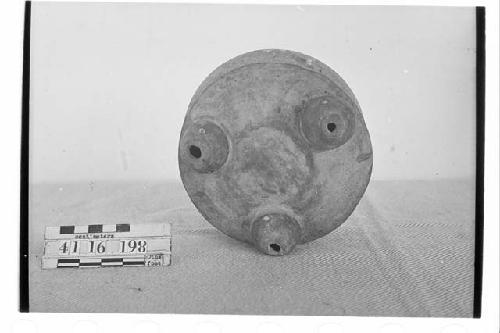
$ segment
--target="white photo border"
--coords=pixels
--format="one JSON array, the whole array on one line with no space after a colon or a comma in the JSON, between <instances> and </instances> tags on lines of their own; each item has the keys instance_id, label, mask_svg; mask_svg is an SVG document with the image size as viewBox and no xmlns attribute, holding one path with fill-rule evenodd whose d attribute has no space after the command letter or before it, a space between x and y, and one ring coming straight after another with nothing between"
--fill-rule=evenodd
<instances>
[{"instance_id":1,"label":"white photo border","mask_svg":"<svg viewBox=\"0 0 500 333\"><path fill-rule=\"evenodd\" d=\"M482 306L482 315L480 319L440 318L354 317L232 316L211 315L135 314L58 314L18 313L19 279L18 269L20 186L20 147L22 75L22 49L24 9L24 1L8 0L0 4L0 31L3 46L1 66L2 116L2 152L8 156L2 162L2 190L1 195L4 236L3 245L5 249L4 268L5 273L1 275L3 288L0 313L5 314L0 322L0 332L62 332L73 331L90 333L99 332L250 332L434 332L499 332L499 217L498 207L499 199L499 103L498 99L499 85L499 5L497 1L443 1L411 1L311 1L307 4L364 5L383 5L486 6L486 92L485 153L484 240ZM250 1L224 0L215 3L247 4L251 3L284 4L301 5L306 1ZM213 3L212 1L196 0L195 3ZM176 0L175 3L189 3L189 1ZM127 2L149 2L136 0ZM105 0L112 3L120 1Z\"/></svg>"}]
</instances>

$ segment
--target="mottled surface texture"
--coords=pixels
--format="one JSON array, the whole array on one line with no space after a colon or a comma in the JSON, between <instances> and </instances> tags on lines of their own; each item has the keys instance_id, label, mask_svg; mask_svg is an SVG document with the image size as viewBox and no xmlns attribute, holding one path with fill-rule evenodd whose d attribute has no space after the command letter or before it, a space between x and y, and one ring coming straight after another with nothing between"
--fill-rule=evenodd
<instances>
[{"instance_id":1,"label":"mottled surface texture","mask_svg":"<svg viewBox=\"0 0 500 333\"><path fill-rule=\"evenodd\" d=\"M288 254L296 245L322 237L338 227L349 217L363 195L370 178L373 160L370 139L358 102L344 81L332 70L314 58L299 53L281 50L260 50L236 57L216 69L201 85L192 98L183 126L179 146L179 167L184 186L193 202L207 220L227 235L253 244L264 253L277 255Z\"/></svg>"},{"instance_id":2,"label":"mottled surface texture","mask_svg":"<svg viewBox=\"0 0 500 333\"><path fill-rule=\"evenodd\" d=\"M474 182L451 179L447 181L373 181L347 223L324 237L298 247L287 256L278 257L263 255L251 246L225 236L204 220L192 204L180 183L131 183L59 184L33 185L30 191L30 302L32 311L65 312L124 312L310 315L417 316L472 317L473 296L474 228ZM158 223L173 222L173 263L170 267L150 268L104 268L100 269L41 271L44 226L97 223Z\"/></svg>"}]
</instances>

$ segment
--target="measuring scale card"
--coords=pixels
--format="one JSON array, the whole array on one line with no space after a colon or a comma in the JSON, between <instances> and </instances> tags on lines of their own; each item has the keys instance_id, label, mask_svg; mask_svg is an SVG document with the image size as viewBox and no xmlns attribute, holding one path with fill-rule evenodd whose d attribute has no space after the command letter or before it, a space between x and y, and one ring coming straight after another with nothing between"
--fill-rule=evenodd
<instances>
[{"instance_id":1,"label":"measuring scale card","mask_svg":"<svg viewBox=\"0 0 500 333\"><path fill-rule=\"evenodd\" d=\"M45 238L44 255L42 259L42 269L91 267L156 266L163 266L170 265L171 259L171 226L168 222L161 224L115 224L109 225L97 224L81 226L46 227Z\"/></svg>"}]
</instances>

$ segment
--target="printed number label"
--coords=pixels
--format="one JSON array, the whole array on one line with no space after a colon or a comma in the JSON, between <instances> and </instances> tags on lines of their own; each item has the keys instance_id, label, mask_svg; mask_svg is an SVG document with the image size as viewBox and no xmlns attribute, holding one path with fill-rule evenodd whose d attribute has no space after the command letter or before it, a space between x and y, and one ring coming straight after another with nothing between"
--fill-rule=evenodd
<instances>
[{"instance_id":1,"label":"printed number label","mask_svg":"<svg viewBox=\"0 0 500 333\"><path fill-rule=\"evenodd\" d=\"M100 254L105 253L106 249L106 242L104 241L95 241L91 240L93 241L89 241L89 253L96 253Z\"/></svg>"},{"instance_id":2,"label":"printed number label","mask_svg":"<svg viewBox=\"0 0 500 333\"><path fill-rule=\"evenodd\" d=\"M120 247L120 252L123 253L143 253L147 251L147 242L144 240L135 241L137 240L131 240L125 241L127 240L124 240L120 241L121 246Z\"/></svg>"},{"instance_id":3,"label":"printed number label","mask_svg":"<svg viewBox=\"0 0 500 333\"><path fill-rule=\"evenodd\" d=\"M59 255L82 255L89 254L94 255L118 253L130 254L137 253L146 253L148 250L148 244L146 240L124 240L108 241L92 240L88 241L80 240L68 240L60 243L59 248Z\"/></svg>"},{"instance_id":4,"label":"printed number label","mask_svg":"<svg viewBox=\"0 0 500 333\"><path fill-rule=\"evenodd\" d=\"M74 254L78 254L80 249L80 242L76 241L66 241L62 243L59 248L59 254L68 255Z\"/></svg>"}]
</instances>

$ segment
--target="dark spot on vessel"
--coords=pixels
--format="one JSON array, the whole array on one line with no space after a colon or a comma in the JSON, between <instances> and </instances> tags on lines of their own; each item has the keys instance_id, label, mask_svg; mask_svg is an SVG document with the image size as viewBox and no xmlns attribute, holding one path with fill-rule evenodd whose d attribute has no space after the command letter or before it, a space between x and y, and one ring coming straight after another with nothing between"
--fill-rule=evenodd
<instances>
[{"instance_id":1,"label":"dark spot on vessel","mask_svg":"<svg viewBox=\"0 0 500 333\"><path fill-rule=\"evenodd\" d=\"M371 152L367 153L362 153L357 156L356 160L357 162L361 162L366 160L370 158L371 156L372 158L373 153Z\"/></svg>"}]
</instances>

